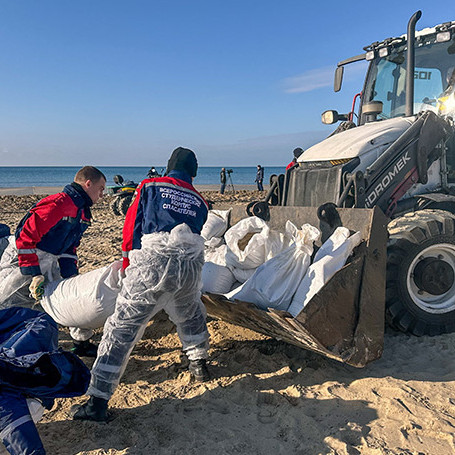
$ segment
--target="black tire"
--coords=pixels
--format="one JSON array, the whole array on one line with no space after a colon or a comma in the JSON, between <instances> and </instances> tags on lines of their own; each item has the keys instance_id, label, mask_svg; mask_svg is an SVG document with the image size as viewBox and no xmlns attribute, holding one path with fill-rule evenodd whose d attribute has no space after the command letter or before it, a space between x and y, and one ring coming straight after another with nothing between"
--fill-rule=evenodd
<instances>
[{"instance_id":1,"label":"black tire","mask_svg":"<svg viewBox=\"0 0 455 455\"><path fill-rule=\"evenodd\" d=\"M111 209L116 216L120 216L121 214L118 207L120 198L118 197L114 197L110 204Z\"/></svg>"},{"instance_id":2,"label":"black tire","mask_svg":"<svg viewBox=\"0 0 455 455\"><path fill-rule=\"evenodd\" d=\"M119 201L119 210L122 215L126 215L127 211L131 204L133 198L133 194L129 194L129 195L122 197Z\"/></svg>"},{"instance_id":3,"label":"black tire","mask_svg":"<svg viewBox=\"0 0 455 455\"><path fill-rule=\"evenodd\" d=\"M388 227L389 235L387 262L386 309L386 319L392 327L401 331L419 336L424 335L437 335L455 331L455 216L447 211L427 209L403 216L392 221Z\"/></svg>"}]
</instances>

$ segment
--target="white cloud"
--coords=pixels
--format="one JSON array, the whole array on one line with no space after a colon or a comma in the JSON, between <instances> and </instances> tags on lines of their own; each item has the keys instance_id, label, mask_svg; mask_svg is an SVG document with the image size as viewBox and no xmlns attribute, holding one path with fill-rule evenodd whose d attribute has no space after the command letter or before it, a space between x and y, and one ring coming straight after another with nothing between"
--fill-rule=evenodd
<instances>
[{"instance_id":1,"label":"white cloud","mask_svg":"<svg viewBox=\"0 0 455 455\"><path fill-rule=\"evenodd\" d=\"M285 88L284 89L286 93L299 93L312 91L316 89L333 85L334 75L334 67L332 66L325 67L309 70L299 75L284 79L283 83Z\"/></svg>"},{"instance_id":2,"label":"white cloud","mask_svg":"<svg viewBox=\"0 0 455 455\"><path fill-rule=\"evenodd\" d=\"M287 93L302 93L325 87L333 87L336 66L326 66L324 67L309 70L299 75L286 78L283 81L284 91ZM360 78L363 80L368 64L366 61L361 61L345 66L345 79L356 80Z\"/></svg>"}]
</instances>

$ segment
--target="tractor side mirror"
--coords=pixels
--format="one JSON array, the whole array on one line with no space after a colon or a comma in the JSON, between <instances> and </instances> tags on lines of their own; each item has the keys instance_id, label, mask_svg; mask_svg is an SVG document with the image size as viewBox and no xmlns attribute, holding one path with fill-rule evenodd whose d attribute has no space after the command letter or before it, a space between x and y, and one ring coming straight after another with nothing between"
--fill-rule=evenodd
<instances>
[{"instance_id":1,"label":"tractor side mirror","mask_svg":"<svg viewBox=\"0 0 455 455\"><path fill-rule=\"evenodd\" d=\"M335 92L339 92L341 89L344 71L344 67L342 66L340 66L336 68L334 82L334 90Z\"/></svg>"},{"instance_id":2,"label":"tractor side mirror","mask_svg":"<svg viewBox=\"0 0 455 455\"><path fill-rule=\"evenodd\" d=\"M346 114L340 114L335 110L327 110L322 113L321 118L322 123L326 124L327 125L333 124L339 121L344 121L348 120L348 115Z\"/></svg>"}]
</instances>

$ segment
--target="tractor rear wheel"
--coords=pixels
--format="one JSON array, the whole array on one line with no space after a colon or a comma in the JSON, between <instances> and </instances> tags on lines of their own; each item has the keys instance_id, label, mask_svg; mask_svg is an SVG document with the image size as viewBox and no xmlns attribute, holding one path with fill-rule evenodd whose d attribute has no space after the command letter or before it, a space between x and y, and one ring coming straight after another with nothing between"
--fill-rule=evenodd
<instances>
[{"instance_id":1,"label":"tractor rear wheel","mask_svg":"<svg viewBox=\"0 0 455 455\"><path fill-rule=\"evenodd\" d=\"M428 209L405 215L390 222L388 226L389 236L387 264L386 317L391 326L399 330L417 335L437 335L455 331L455 216L447 211Z\"/></svg>"}]
</instances>

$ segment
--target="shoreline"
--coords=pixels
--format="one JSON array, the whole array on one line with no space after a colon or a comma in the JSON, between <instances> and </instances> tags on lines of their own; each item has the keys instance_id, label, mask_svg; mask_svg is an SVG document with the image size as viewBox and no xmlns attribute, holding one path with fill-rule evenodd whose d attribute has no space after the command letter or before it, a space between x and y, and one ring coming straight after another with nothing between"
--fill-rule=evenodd
<instances>
[{"instance_id":1,"label":"shoreline","mask_svg":"<svg viewBox=\"0 0 455 455\"><path fill-rule=\"evenodd\" d=\"M63 187L59 186L29 186L27 187L10 187L0 188L0 196L5 196L12 195L16 196L33 195L45 195L54 194L62 191ZM199 192L212 191L219 192L220 184L202 185L197 185L196 183L195 187ZM257 190L257 186L253 184L245 185L238 184L240 185L234 185L235 191L252 191ZM268 190L269 185L264 185L264 189Z\"/></svg>"}]
</instances>

